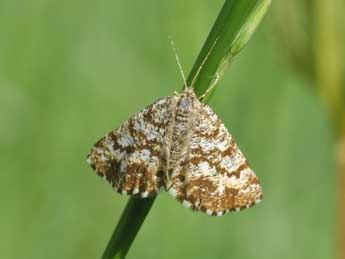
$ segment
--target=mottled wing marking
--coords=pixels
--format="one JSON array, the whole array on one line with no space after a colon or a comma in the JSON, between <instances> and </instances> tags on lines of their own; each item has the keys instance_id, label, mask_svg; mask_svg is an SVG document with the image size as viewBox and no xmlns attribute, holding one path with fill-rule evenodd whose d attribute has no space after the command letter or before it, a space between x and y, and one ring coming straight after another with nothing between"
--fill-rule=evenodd
<instances>
[{"instance_id":1,"label":"mottled wing marking","mask_svg":"<svg viewBox=\"0 0 345 259\"><path fill-rule=\"evenodd\" d=\"M119 193L126 194L139 194L143 197L154 196L163 185L163 171L161 157L162 145L165 137L167 124L171 115L169 108L171 97L165 97L154 103L132 117L117 129L110 132L104 137L97 142L90 152L87 159L92 168L101 176L107 179Z\"/></svg>"},{"instance_id":2,"label":"mottled wing marking","mask_svg":"<svg viewBox=\"0 0 345 259\"><path fill-rule=\"evenodd\" d=\"M197 99L194 110L198 115L198 120L196 118L190 143L190 152L181 165L182 169L172 176L172 186L169 192L185 206L197 210L204 212L210 215L216 215L220 216L231 211L237 211L248 208L261 201L262 197L262 190L257 177L250 168L243 155L222 122L212 110L209 106L202 104Z\"/></svg>"},{"instance_id":3,"label":"mottled wing marking","mask_svg":"<svg viewBox=\"0 0 345 259\"><path fill-rule=\"evenodd\" d=\"M246 160L222 122L209 106L200 103L192 88L187 88L180 94L163 98L132 117L118 129L111 132L95 144L88 156L88 161L97 173L108 180L120 193L138 195L145 197L155 196L162 187L167 190L185 206L212 215L220 216L227 212L245 209L261 201L262 197L262 190L258 179L249 166Z\"/></svg>"}]
</instances>

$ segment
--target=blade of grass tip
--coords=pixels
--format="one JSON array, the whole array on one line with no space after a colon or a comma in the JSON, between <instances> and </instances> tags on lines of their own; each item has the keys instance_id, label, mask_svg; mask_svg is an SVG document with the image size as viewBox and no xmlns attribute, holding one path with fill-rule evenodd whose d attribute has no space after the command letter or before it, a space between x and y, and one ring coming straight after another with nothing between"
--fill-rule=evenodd
<instances>
[{"instance_id":1,"label":"blade of grass tip","mask_svg":"<svg viewBox=\"0 0 345 259\"><path fill-rule=\"evenodd\" d=\"M233 58L235 56L244 48L264 16L272 0L244 0L240 1L228 0L225 3L195 63L187 80L188 85L191 85L193 79L195 83L193 86L198 97L204 94L215 79L219 80L222 76L227 66ZM216 87L213 87L212 91L208 92L208 96L204 99L206 103ZM194 77L198 70L200 70L198 77L195 80ZM204 60L207 55L207 61ZM202 66L201 70L200 69L201 64Z\"/></svg>"},{"instance_id":2,"label":"blade of grass tip","mask_svg":"<svg viewBox=\"0 0 345 259\"><path fill-rule=\"evenodd\" d=\"M193 87L197 95L200 96L205 93L217 74L222 75L227 63L237 54L238 54L248 41L263 17L270 3L270 0L227 0L224 4L192 69L187 80L189 86L195 78ZM152 206L155 198L140 199L131 197L128 202L124 211L112 236L103 255L103 259L125 258L134 239ZM213 89L204 100L206 103L209 99Z\"/></svg>"}]
</instances>

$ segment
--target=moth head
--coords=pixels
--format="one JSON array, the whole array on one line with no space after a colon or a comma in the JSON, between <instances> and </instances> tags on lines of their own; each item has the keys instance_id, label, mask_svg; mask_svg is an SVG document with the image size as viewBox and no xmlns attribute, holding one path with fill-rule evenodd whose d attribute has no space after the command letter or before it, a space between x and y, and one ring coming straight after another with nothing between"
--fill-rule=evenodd
<instances>
[{"instance_id":1,"label":"moth head","mask_svg":"<svg viewBox=\"0 0 345 259\"><path fill-rule=\"evenodd\" d=\"M187 95L185 96L196 98L196 95L194 91L193 87L186 87L182 93L182 95Z\"/></svg>"}]
</instances>

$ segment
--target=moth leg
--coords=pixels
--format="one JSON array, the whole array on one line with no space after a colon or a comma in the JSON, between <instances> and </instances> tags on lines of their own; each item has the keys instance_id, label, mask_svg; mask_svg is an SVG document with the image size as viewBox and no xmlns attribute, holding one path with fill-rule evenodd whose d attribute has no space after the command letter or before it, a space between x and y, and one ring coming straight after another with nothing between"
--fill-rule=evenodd
<instances>
[{"instance_id":1,"label":"moth leg","mask_svg":"<svg viewBox=\"0 0 345 259\"><path fill-rule=\"evenodd\" d=\"M219 73L217 72L215 75L214 79L212 80L211 84L205 92L204 94L199 97L199 100L202 101L209 93L214 87L218 84L220 77Z\"/></svg>"}]
</instances>

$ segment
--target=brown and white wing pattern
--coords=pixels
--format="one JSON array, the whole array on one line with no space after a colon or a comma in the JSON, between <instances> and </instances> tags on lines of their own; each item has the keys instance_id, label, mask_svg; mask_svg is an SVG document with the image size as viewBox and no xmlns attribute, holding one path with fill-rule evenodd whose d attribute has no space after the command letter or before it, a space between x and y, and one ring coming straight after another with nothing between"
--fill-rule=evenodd
<instances>
[{"instance_id":1,"label":"brown and white wing pattern","mask_svg":"<svg viewBox=\"0 0 345 259\"><path fill-rule=\"evenodd\" d=\"M114 188L118 190L119 193L126 194L140 195L142 197L149 197L155 195L163 185L163 177L161 155L162 144L166 133L166 126L168 123L170 114L169 109L169 104L172 97L165 97L154 103L132 117L117 129L110 132L96 143L87 156L87 160L94 170L112 184Z\"/></svg>"},{"instance_id":2,"label":"brown and white wing pattern","mask_svg":"<svg viewBox=\"0 0 345 259\"><path fill-rule=\"evenodd\" d=\"M195 122L192 135L190 142L190 152L181 165L182 170L176 173L172 177L172 184L169 192L185 206L208 214L221 216L225 213L232 211L237 211L248 208L261 201L262 197L262 190L258 178L249 166L246 160L222 122L210 107L200 103L195 108L195 112L199 115Z\"/></svg>"}]
</instances>

